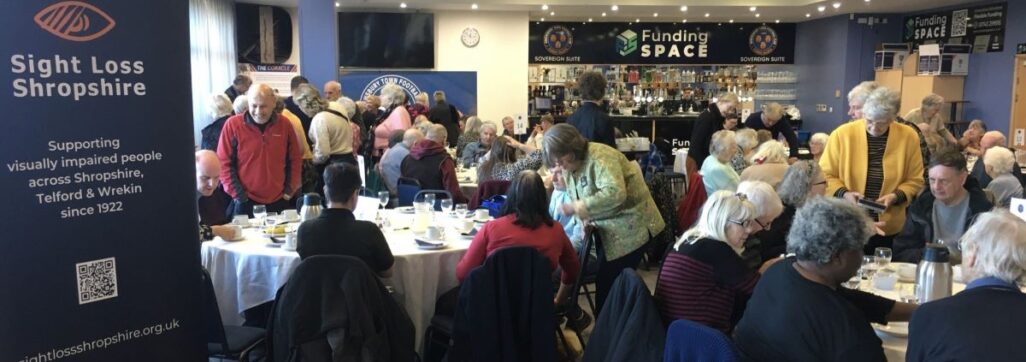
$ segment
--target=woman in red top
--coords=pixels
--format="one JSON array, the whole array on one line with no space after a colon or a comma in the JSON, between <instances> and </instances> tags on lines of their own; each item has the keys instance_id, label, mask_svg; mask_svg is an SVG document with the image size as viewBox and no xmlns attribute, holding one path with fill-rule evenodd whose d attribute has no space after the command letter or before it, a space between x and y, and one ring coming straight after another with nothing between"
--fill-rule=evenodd
<instances>
[{"instance_id":1,"label":"woman in red top","mask_svg":"<svg viewBox=\"0 0 1026 362\"><path fill-rule=\"evenodd\" d=\"M486 258L498 249L509 247L528 246L536 249L549 260L554 271L557 266L562 267L561 283L555 302L567 299L579 272L580 266L575 251L560 224L553 221L548 211L548 197L541 178L536 172L528 170L520 173L512 180L500 217L485 224L474 238L467 252L458 263L456 271L458 279L462 282L471 270L483 264Z\"/></svg>"}]
</instances>

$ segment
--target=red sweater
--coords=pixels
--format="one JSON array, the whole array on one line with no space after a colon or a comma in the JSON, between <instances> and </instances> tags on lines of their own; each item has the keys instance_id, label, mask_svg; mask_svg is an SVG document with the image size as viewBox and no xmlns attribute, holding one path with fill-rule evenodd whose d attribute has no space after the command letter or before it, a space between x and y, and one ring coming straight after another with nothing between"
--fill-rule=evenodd
<instances>
[{"instance_id":1,"label":"red sweater","mask_svg":"<svg viewBox=\"0 0 1026 362\"><path fill-rule=\"evenodd\" d=\"M554 270L557 265L562 267L561 281L565 284L572 284L577 278L580 268L579 262L575 251L559 222L554 222L551 226L541 225L537 228L532 230L515 224L516 215L507 215L486 223L474 238L468 250L458 263L456 271L458 279L462 283L471 270L483 264L486 258L498 249L509 247L526 246L533 247L550 260L550 265Z\"/></svg>"},{"instance_id":2,"label":"red sweater","mask_svg":"<svg viewBox=\"0 0 1026 362\"><path fill-rule=\"evenodd\" d=\"M302 151L293 128L288 119L278 114L268 123L262 132L247 112L229 118L223 127L217 151L221 164L220 180L226 192L234 198L243 201L251 200L261 204L268 204L279 200L283 194L294 195L301 185Z\"/></svg>"}]
</instances>

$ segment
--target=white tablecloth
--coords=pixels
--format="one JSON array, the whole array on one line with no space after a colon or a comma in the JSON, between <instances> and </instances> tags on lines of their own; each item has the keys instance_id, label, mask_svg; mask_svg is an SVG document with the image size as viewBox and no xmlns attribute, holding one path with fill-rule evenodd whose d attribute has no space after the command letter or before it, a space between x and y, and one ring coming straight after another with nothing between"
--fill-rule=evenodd
<instances>
[{"instance_id":1,"label":"white tablecloth","mask_svg":"<svg viewBox=\"0 0 1026 362\"><path fill-rule=\"evenodd\" d=\"M459 185L462 193L470 200L477 191L478 186L477 179L477 171L475 166L471 168L463 169L457 171L457 177L459 181Z\"/></svg>"},{"instance_id":2,"label":"white tablecloth","mask_svg":"<svg viewBox=\"0 0 1026 362\"><path fill-rule=\"evenodd\" d=\"M888 361L898 362L905 361L908 344L908 338L890 335L879 330L874 329L877 335L881 338L885 355ZM859 289L871 293L893 300L900 300L900 290L905 290L909 292L914 291L914 283L898 282L893 290L881 290L874 287L871 281L865 280L862 281ZM952 294L956 294L965 289L965 284L954 282L952 286Z\"/></svg>"},{"instance_id":3,"label":"white tablecloth","mask_svg":"<svg viewBox=\"0 0 1026 362\"><path fill-rule=\"evenodd\" d=\"M245 229L246 238L242 241L228 242L218 239L201 244L202 265L210 272L222 319L226 325L242 325L244 310L273 300L278 289L288 281L289 276L300 261L297 252L267 246L270 240L260 235L258 229ZM435 303L439 295L457 286L458 282L455 273L456 265L469 246L471 240L462 238L452 229L447 232L449 247L443 250L429 251L419 249L414 241L413 233L407 229L398 231L386 231L385 235L395 259L393 277L382 281L396 290L397 298L409 314L416 329L418 346L434 312ZM360 204L374 205L369 199ZM437 223L445 222L445 218L439 217ZM356 215L362 216L359 209Z\"/></svg>"}]
</instances>

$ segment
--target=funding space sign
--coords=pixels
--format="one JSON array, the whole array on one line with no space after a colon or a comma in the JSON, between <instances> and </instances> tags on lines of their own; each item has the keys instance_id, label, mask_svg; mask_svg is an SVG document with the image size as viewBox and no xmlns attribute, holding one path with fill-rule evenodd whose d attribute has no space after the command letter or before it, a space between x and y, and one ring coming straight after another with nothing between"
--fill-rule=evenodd
<instances>
[{"instance_id":1,"label":"funding space sign","mask_svg":"<svg viewBox=\"0 0 1026 362\"><path fill-rule=\"evenodd\" d=\"M1007 18L1007 3L1001 2L992 4L961 8L947 11L937 12L905 17L903 35L904 41L915 45L932 43L949 44L972 44L974 52L1003 52L1004 35Z\"/></svg>"},{"instance_id":2,"label":"funding space sign","mask_svg":"<svg viewBox=\"0 0 1026 362\"><path fill-rule=\"evenodd\" d=\"M529 27L529 63L536 64L793 64L795 44L795 23L612 23L585 23L532 22Z\"/></svg>"},{"instance_id":3,"label":"funding space sign","mask_svg":"<svg viewBox=\"0 0 1026 362\"><path fill-rule=\"evenodd\" d=\"M477 115L477 93L476 72L442 71L414 71L400 72L360 71L343 74L339 80L342 85L343 95L354 100L366 99L369 95L380 95L381 88L388 84L397 84L405 91L408 103L412 103L415 96L421 93L426 93L430 102L434 104L433 93L438 90L445 92L447 102L453 105L465 115Z\"/></svg>"},{"instance_id":4,"label":"funding space sign","mask_svg":"<svg viewBox=\"0 0 1026 362\"><path fill-rule=\"evenodd\" d=\"M43 0L39 1L0 1L0 20L8 31L0 33L4 66L0 72L0 105L4 110L4 132L0 132L0 186L5 195L0 217L3 251L0 255L0 312L0 361L205 361L203 322L199 317L200 266L195 195L195 175L191 117L188 1Z\"/></svg>"}]
</instances>

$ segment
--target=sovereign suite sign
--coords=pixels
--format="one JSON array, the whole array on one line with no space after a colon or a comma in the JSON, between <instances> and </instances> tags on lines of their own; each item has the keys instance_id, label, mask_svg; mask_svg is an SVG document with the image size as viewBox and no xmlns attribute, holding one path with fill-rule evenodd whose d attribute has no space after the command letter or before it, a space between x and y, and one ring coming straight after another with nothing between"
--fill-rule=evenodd
<instances>
[{"instance_id":1,"label":"sovereign suite sign","mask_svg":"<svg viewBox=\"0 0 1026 362\"><path fill-rule=\"evenodd\" d=\"M529 62L537 64L794 64L795 24L735 23L731 24L705 23L686 24L676 23L566 23L539 22L530 24L529 47Z\"/></svg>"}]
</instances>

